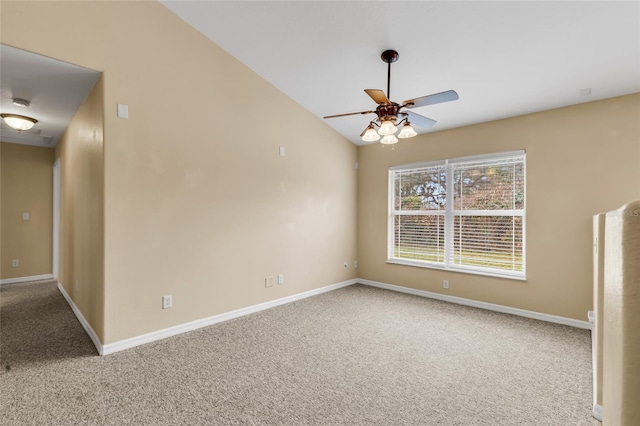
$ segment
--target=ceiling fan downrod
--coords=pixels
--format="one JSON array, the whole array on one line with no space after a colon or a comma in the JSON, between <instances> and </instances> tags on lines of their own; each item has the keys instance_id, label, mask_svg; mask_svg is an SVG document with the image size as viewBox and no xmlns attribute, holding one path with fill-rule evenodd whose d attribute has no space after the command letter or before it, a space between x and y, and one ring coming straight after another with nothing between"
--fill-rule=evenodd
<instances>
[{"instance_id":1,"label":"ceiling fan downrod","mask_svg":"<svg viewBox=\"0 0 640 426\"><path fill-rule=\"evenodd\" d=\"M394 50L385 50L381 55L381 59L388 64L388 68L387 91L387 98L391 100L390 93L390 89L391 67L391 63L398 61L399 56L398 52Z\"/></svg>"}]
</instances>

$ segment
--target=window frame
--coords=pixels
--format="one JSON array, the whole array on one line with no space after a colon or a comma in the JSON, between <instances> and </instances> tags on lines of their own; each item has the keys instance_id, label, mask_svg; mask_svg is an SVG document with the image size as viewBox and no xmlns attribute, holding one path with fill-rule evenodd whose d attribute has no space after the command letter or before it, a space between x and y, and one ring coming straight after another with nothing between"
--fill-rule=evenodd
<instances>
[{"instance_id":1,"label":"window frame","mask_svg":"<svg viewBox=\"0 0 640 426\"><path fill-rule=\"evenodd\" d=\"M387 241L387 263L435 269L526 281L526 275L526 161L526 150L514 151L454 158L427 162L414 163L390 167L388 171L388 208ZM522 271L504 270L499 269L466 265L458 265L453 262L453 243L455 218L459 216L501 216L522 217ZM449 182L453 182L453 170L455 164L468 162L494 160L498 162L502 159L519 156L523 157L523 182L524 196L522 209L500 210L454 210L454 195L453 184L449 187ZM437 262L422 260L414 260L395 256L395 217L404 215L441 215L444 220L444 262ZM395 210L395 177L397 172L439 166L444 166L445 172L446 201L444 210Z\"/></svg>"}]
</instances>

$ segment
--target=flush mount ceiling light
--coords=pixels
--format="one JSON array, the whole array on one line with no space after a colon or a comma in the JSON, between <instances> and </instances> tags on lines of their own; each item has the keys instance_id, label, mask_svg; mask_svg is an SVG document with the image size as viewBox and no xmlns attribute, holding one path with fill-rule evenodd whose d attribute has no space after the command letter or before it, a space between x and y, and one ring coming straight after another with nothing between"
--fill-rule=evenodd
<instances>
[{"instance_id":1,"label":"flush mount ceiling light","mask_svg":"<svg viewBox=\"0 0 640 426\"><path fill-rule=\"evenodd\" d=\"M8 125L17 130L18 132L31 129L37 122L37 120L33 118L21 115L15 114L4 114L0 114L0 115Z\"/></svg>"},{"instance_id":2,"label":"flush mount ceiling light","mask_svg":"<svg viewBox=\"0 0 640 426\"><path fill-rule=\"evenodd\" d=\"M452 101L459 99L458 93L452 90L407 100L400 104L390 101L390 89L391 63L396 62L400 56L396 50L385 50L381 56L382 61L388 64L387 93L377 89L365 89L365 91L378 105L375 111L366 111L326 116L324 119L355 115L376 114L377 118L370 122L366 129L359 136L366 142L374 142L378 140L384 144L393 144L398 142L398 138L411 138L418 134L410 124L409 120L422 129L427 129L435 125L436 121L410 111L400 111L404 108L408 109ZM399 128L400 132L396 134Z\"/></svg>"}]
</instances>

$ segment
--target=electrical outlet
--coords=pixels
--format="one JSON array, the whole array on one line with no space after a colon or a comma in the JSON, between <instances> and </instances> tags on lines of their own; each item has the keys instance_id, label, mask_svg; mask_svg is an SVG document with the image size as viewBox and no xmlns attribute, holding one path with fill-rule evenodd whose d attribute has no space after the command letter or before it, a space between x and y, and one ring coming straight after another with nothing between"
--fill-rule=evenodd
<instances>
[{"instance_id":1,"label":"electrical outlet","mask_svg":"<svg viewBox=\"0 0 640 426\"><path fill-rule=\"evenodd\" d=\"M274 285L274 277L266 277L265 280L265 286L266 288L271 287Z\"/></svg>"},{"instance_id":2,"label":"electrical outlet","mask_svg":"<svg viewBox=\"0 0 640 426\"><path fill-rule=\"evenodd\" d=\"M354 262L354 269L357 269L358 267L358 262L356 259Z\"/></svg>"},{"instance_id":3,"label":"electrical outlet","mask_svg":"<svg viewBox=\"0 0 640 426\"><path fill-rule=\"evenodd\" d=\"M163 309L167 309L172 307L172 297L171 295L167 295L162 297L162 307Z\"/></svg>"},{"instance_id":4,"label":"electrical outlet","mask_svg":"<svg viewBox=\"0 0 640 426\"><path fill-rule=\"evenodd\" d=\"M343 267L345 270L348 269L348 264L349 263L345 262L343 263Z\"/></svg>"},{"instance_id":5,"label":"electrical outlet","mask_svg":"<svg viewBox=\"0 0 640 426\"><path fill-rule=\"evenodd\" d=\"M449 289L449 281L447 280L443 280L443 289Z\"/></svg>"},{"instance_id":6,"label":"electrical outlet","mask_svg":"<svg viewBox=\"0 0 640 426\"><path fill-rule=\"evenodd\" d=\"M280 285L284 284L284 276L283 274L279 274L278 277L278 284Z\"/></svg>"},{"instance_id":7,"label":"electrical outlet","mask_svg":"<svg viewBox=\"0 0 640 426\"><path fill-rule=\"evenodd\" d=\"M74 290L77 291L79 290L79 284L78 280L75 280L74 285Z\"/></svg>"},{"instance_id":8,"label":"electrical outlet","mask_svg":"<svg viewBox=\"0 0 640 426\"><path fill-rule=\"evenodd\" d=\"M14 259L13 261L12 259L11 266L14 267L18 267L19 265L19 261L18 259Z\"/></svg>"}]
</instances>

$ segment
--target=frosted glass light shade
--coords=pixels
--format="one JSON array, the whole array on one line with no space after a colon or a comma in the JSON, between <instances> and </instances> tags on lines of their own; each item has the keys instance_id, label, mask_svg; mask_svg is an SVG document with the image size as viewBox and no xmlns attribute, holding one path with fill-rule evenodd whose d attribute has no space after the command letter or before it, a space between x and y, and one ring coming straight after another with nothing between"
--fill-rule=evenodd
<instances>
[{"instance_id":1,"label":"frosted glass light shade","mask_svg":"<svg viewBox=\"0 0 640 426\"><path fill-rule=\"evenodd\" d=\"M396 135L385 135L381 140L380 142L383 144L394 144L398 142L398 139L394 136Z\"/></svg>"},{"instance_id":2,"label":"frosted glass light shade","mask_svg":"<svg viewBox=\"0 0 640 426\"><path fill-rule=\"evenodd\" d=\"M398 138L409 138L413 137L417 135L417 132L412 128L410 124L405 124L398 135Z\"/></svg>"},{"instance_id":3,"label":"frosted glass light shade","mask_svg":"<svg viewBox=\"0 0 640 426\"><path fill-rule=\"evenodd\" d=\"M362 140L366 142L372 142L376 141L380 139L380 135L377 133L373 127L369 127L366 131L362 137Z\"/></svg>"},{"instance_id":4,"label":"frosted glass light shade","mask_svg":"<svg viewBox=\"0 0 640 426\"><path fill-rule=\"evenodd\" d=\"M379 134L383 136L389 135L393 135L397 130L397 128L392 121L383 121L378 131Z\"/></svg>"},{"instance_id":5,"label":"frosted glass light shade","mask_svg":"<svg viewBox=\"0 0 640 426\"><path fill-rule=\"evenodd\" d=\"M15 114L1 114L1 116L7 124L18 131L27 130L32 128L38 121L34 119L29 117Z\"/></svg>"}]
</instances>

